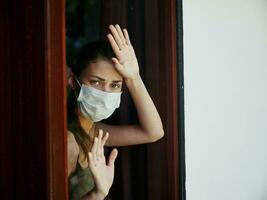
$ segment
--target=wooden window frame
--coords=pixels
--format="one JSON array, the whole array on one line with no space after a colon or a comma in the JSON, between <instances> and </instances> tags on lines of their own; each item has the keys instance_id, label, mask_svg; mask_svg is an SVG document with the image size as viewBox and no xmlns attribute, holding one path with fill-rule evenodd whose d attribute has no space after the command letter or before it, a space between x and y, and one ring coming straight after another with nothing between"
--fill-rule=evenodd
<instances>
[{"instance_id":1,"label":"wooden window frame","mask_svg":"<svg viewBox=\"0 0 267 200\"><path fill-rule=\"evenodd\" d=\"M1 153L0 176L0 199L53 199L57 200L68 199L67 187L61 187L68 185L67 179L66 132L66 79L65 34L65 0L43 0L39 1L29 0L23 0L19 1L12 0L8 1L1 1L1 40L2 44L0 50L2 60L0 77L1 91L0 89L1 99L0 107L1 113L0 118L1 124L0 147Z\"/></svg>"},{"instance_id":2,"label":"wooden window frame","mask_svg":"<svg viewBox=\"0 0 267 200\"><path fill-rule=\"evenodd\" d=\"M66 148L67 142L66 107L66 75L65 18L65 0L46 0L40 1L28 0L14 1L16 0L1 2L1 28L1 38L5 38L0 48L0 52L3 56L0 77L0 107L1 111L0 116L1 125L0 129L0 156L1 160L0 169L0 199L53 199L57 200L68 199L67 161ZM148 172L148 185L149 199L180 199L180 194L179 153L179 134L180 128L178 124L179 117L178 96L177 37L177 12L176 8L179 1L173 0L159 1L147 0L145 4L146 36L145 41L147 45L145 62L156 67L146 71L147 88L158 107L164 123L166 135L160 143L148 145L148 168L153 169ZM148 81L160 78L168 82L168 89L162 84ZM151 23L151 19L157 19L159 23ZM158 60L154 57L158 55L162 55ZM160 8L155 5L160 6L163 10L159 12ZM159 182L167 183L162 186Z\"/></svg>"},{"instance_id":3,"label":"wooden window frame","mask_svg":"<svg viewBox=\"0 0 267 200\"><path fill-rule=\"evenodd\" d=\"M66 46L65 19L65 0L50 0L44 1L45 5L45 32L46 30L45 40L46 64L45 62L46 74L46 82L47 86L46 90L47 98L46 104L47 106L47 136L48 173L48 191L50 198L48 199L69 199L67 185L68 187L67 156L67 101L66 88L67 88ZM65 185L65 188L60 186Z\"/></svg>"}]
</instances>

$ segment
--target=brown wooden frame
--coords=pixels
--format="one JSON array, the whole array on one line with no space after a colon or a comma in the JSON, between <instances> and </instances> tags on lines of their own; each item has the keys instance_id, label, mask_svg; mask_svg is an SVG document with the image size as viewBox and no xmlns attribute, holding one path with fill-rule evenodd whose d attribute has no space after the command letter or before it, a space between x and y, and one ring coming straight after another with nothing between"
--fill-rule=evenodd
<instances>
[{"instance_id":1,"label":"brown wooden frame","mask_svg":"<svg viewBox=\"0 0 267 200\"><path fill-rule=\"evenodd\" d=\"M45 49L46 61L45 65L46 73L46 90L47 98L46 102L47 110L47 139L48 177L48 192L50 196L50 199L60 200L61 199L68 199L67 187L59 187L63 185L68 186L67 165L67 136L66 132L67 122L66 85L67 87L66 80L67 76L66 67L66 53L65 17L65 0L50 0L48 1L44 1L45 5L45 29L46 33L45 38Z\"/></svg>"},{"instance_id":2,"label":"brown wooden frame","mask_svg":"<svg viewBox=\"0 0 267 200\"><path fill-rule=\"evenodd\" d=\"M0 118L1 124L0 149L1 151L0 156L1 160L0 169L0 199L53 199L57 200L68 199L67 188L62 186L67 186L66 138L66 84L65 43L65 4L64 0L42 0L44 1L24 0L19 1L12 0L1 2L1 41L4 44L0 46L1 60L0 91L1 99L0 107L1 113Z\"/></svg>"}]
</instances>

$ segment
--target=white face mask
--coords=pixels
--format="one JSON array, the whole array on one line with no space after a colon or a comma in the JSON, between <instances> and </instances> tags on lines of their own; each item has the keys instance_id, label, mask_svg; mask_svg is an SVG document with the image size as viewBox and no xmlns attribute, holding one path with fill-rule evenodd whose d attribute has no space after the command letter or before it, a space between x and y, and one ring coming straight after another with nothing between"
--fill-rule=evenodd
<instances>
[{"instance_id":1,"label":"white face mask","mask_svg":"<svg viewBox=\"0 0 267 200\"><path fill-rule=\"evenodd\" d=\"M80 84L76 77L75 77L77 81L81 87L79 95L77 99L78 104L80 112L87 118L88 118L96 122L100 121L107 118L112 115L116 108L118 108L120 104L121 96L122 92L116 92L112 93L110 92L106 92L84 85L85 84L80 85Z\"/></svg>"}]
</instances>

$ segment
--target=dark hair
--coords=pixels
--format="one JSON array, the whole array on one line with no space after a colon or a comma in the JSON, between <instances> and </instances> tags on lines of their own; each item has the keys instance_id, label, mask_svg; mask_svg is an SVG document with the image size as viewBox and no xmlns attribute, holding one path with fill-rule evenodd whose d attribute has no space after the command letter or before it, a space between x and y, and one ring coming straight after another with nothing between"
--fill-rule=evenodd
<instances>
[{"instance_id":1,"label":"dark hair","mask_svg":"<svg viewBox=\"0 0 267 200\"><path fill-rule=\"evenodd\" d=\"M72 72L78 77L79 77L83 70L87 67L90 62L94 62L98 59L111 60L112 57L115 57L115 55L108 41L100 40L84 45L80 50L78 56L77 62L75 66L75 67L72 68Z\"/></svg>"},{"instance_id":2,"label":"dark hair","mask_svg":"<svg viewBox=\"0 0 267 200\"><path fill-rule=\"evenodd\" d=\"M71 66L72 73L78 78L79 78L84 69L88 66L89 63L94 62L99 59L109 60L113 57L115 57L114 53L108 41L99 40L91 43L85 44L80 50L78 56L77 63L73 66ZM67 120L68 118L68 130L69 130L73 133L76 140L78 144L82 150L87 160L89 160L88 156L88 152L90 151L92 143L93 143L93 136L91 139L88 135L81 127L76 113L75 112L75 111L77 107L77 100L75 95L74 90L71 90L68 96L67 105L68 115Z\"/></svg>"}]
</instances>

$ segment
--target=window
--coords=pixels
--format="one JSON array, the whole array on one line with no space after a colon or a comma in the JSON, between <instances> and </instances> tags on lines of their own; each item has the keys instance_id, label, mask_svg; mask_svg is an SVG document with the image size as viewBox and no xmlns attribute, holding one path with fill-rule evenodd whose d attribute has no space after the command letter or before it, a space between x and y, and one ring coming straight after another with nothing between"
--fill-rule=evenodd
<instances>
[{"instance_id":1,"label":"window","mask_svg":"<svg viewBox=\"0 0 267 200\"><path fill-rule=\"evenodd\" d=\"M16 3L12 0L5 2L3 6L1 26L6 28L1 30L1 38L6 38L0 52L3 57L0 76L1 88L0 92L1 98L0 108L1 112L1 129L0 148L1 152L0 177L0 199L9 199L13 198L28 199L56 199L60 200L68 198L67 186L66 125L66 63L66 54L71 53L65 50L68 45L73 45L71 37L76 37L77 44L105 36L109 23L117 23L128 28L140 65L142 78L159 111L164 124L165 136L161 141L152 144L119 148L121 156L116 165L116 176L110 195L111 199L149 199L153 200L170 199L178 199L180 194L179 185L179 170L178 161L179 157L178 138L180 128L178 114L178 68L177 63L176 0L159 1L161 0L133 1L121 0L89 1L59 0L37 1L21 1ZM125 95L126 103L122 109L132 113L125 115L123 111L116 113L115 118L121 119L121 123L133 123L137 120L135 110L131 109L131 102L130 95ZM73 11L68 7L72 1L74 9L84 10L71 19L67 16ZM67 36L64 29L69 22L73 25L81 26L71 29L67 29ZM79 36L77 30L83 32L83 37ZM83 27L89 23L91 27ZM82 22L75 24L77 19ZM111 118L110 123L114 122Z\"/></svg>"}]
</instances>

